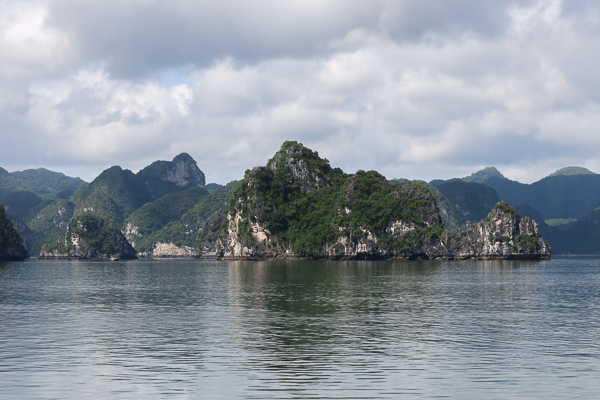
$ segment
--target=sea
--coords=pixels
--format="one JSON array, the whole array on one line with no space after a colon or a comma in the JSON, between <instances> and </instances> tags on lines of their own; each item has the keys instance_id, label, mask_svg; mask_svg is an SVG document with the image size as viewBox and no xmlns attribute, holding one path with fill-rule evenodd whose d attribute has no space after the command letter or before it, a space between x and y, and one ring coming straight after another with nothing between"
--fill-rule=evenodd
<instances>
[{"instance_id":1,"label":"sea","mask_svg":"<svg viewBox=\"0 0 600 400\"><path fill-rule=\"evenodd\" d=\"M32 261L0 263L0 399L442 399L600 399L600 258L563 258L555 257L549 261L301 261L276 262L177 260L85 261Z\"/></svg>"}]
</instances>

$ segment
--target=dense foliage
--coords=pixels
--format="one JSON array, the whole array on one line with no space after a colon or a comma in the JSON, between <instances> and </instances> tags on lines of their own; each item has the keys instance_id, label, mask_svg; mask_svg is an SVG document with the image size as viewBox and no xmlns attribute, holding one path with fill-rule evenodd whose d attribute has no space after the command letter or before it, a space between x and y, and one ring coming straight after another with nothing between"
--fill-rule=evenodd
<instances>
[{"instance_id":1,"label":"dense foliage","mask_svg":"<svg viewBox=\"0 0 600 400\"><path fill-rule=\"evenodd\" d=\"M5 258L9 252L16 250L21 252L24 256L23 258L27 256L27 252L22 245L22 240L18 233L14 227L12 221L5 215L4 206L0 203L0 259Z\"/></svg>"},{"instance_id":2,"label":"dense foliage","mask_svg":"<svg viewBox=\"0 0 600 400\"><path fill-rule=\"evenodd\" d=\"M146 203L127 218L126 223L131 222L136 226L140 234L144 235L161 228L168 223L179 219L186 212L196 205L201 199L209 194L207 190L203 188L197 187L176 193L168 194L153 202Z\"/></svg>"},{"instance_id":3,"label":"dense foliage","mask_svg":"<svg viewBox=\"0 0 600 400\"><path fill-rule=\"evenodd\" d=\"M161 228L140 239L136 240L136 248L140 251L149 251L155 243L159 242L168 243L172 243L178 246L196 247L200 228L215 212L227 207L232 198L235 191L240 185L242 181L233 181L224 186L219 188L208 195L204 196L178 219L168 223Z\"/></svg>"},{"instance_id":4,"label":"dense foliage","mask_svg":"<svg viewBox=\"0 0 600 400\"><path fill-rule=\"evenodd\" d=\"M364 236L367 231L378 235L385 246L402 251L408 251L443 231L431 193L424 186L416 183L404 184L390 181L375 171L358 171L355 175L345 174L338 168L331 168L327 160L319 158L318 154L296 142L286 142L273 159L269 160L266 167L260 167L247 172L245 182L236 193L230 207L230 215L239 212L242 219L238 233L242 239L252 241L249 222L264 224L272 236L272 246L288 248L298 255L308 255L320 253L325 246L334 243L338 237L350 235ZM406 235L401 239L397 239L386 233L389 223L396 220L414 224L418 228L410 235ZM431 227L427 227L426 220L436 221ZM207 238L201 237L201 242Z\"/></svg>"},{"instance_id":5,"label":"dense foliage","mask_svg":"<svg viewBox=\"0 0 600 400\"><path fill-rule=\"evenodd\" d=\"M176 227L181 225L176 223L182 218L182 216L194 208L204 198L209 196L209 192L203 188L196 187L177 193L165 195L155 202L147 203L135 212L126 220L126 224L133 224L141 236L135 238L135 246L138 251L148 252L153 248L155 243L159 241L163 242L172 243L176 240L163 232L159 233L168 223L175 223ZM183 231L190 230L184 228Z\"/></svg>"},{"instance_id":6,"label":"dense foliage","mask_svg":"<svg viewBox=\"0 0 600 400\"><path fill-rule=\"evenodd\" d=\"M49 171L43 168L25 170L10 173L5 170L0 168L0 197L12 192L21 191L29 191L34 193L44 199L49 200L53 200L56 194L64 190L69 190L74 191L86 183L79 178L74 178L68 177L61 173Z\"/></svg>"},{"instance_id":7,"label":"dense foliage","mask_svg":"<svg viewBox=\"0 0 600 400\"><path fill-rule=\"evenodd\" d=\"M49 253L55 252L66 255L81 252L90 258L94 258L100 256L110 257L112 255L121 255L124 247L130 247L126 240L115 225L109 221L89 213L84 213L73 219L69 224L65 236L60 238L54 243L43 246L42 252Z\"/></svg>"}]
</instances>

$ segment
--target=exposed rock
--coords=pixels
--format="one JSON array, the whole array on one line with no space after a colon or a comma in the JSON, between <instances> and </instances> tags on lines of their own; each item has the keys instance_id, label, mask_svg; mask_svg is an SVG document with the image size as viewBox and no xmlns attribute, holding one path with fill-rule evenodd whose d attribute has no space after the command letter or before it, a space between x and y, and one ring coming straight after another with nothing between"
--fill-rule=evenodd
<instances>
[{"instance_id":1,"label":"exposed rock","mask_svg":"<svg viewBox=\"0 0 600 400\"><path fill-rule=\"evenodd\" d=\"M134 248L135 246L135 240L136 238L141 236L139 229L133 221L127 221L126 224L125 228L123 231L123 233L126 238L131 244Z\"/></svg>"},{"instance_id":2,"label":"exposed rock","mask_svg":"<svg viewBox=\"0 0 600 400\"><path fill-rule=\"evenodd\" d=\"M476 223L468 223L467 229L461 233L454 231L447 231L442 234L439 243L432 243L431 248L427 250L433 258L466 259L470 258L483 259L550 259L551 253L551 246L540 236L538 224L528 217L521 218L518 212L503 202L499 202L484 220Z\"/></svg>"},{"instance_id":3,"label":"exposed rock","mask_svg":"<svg viewBox=\"0 0 600 400\"><path fill-rule=\"evenodd\" d=\"M0 260L23 260L28 257L28 253L24 245L23 240L14 227L12 221L6 216L3 205L0 203Z\"/></svg>"},{"instance_id":4,"label":"exposed rock","mask_svg":"<svg viewBox=\"0 0 600 400\"><path fill-rule=\"evenodd\" d=\"M291 184L297 183L303 191L309 191L319 190L330 183L327 175L331 169L327 161L319 158L318 153L294 142L286 142L271 160L267 164L266 168L270 170L274 173L278 170L288 170L290 174L291 178L288 183ZM255 167L254 174L264 170L265 167Z\"/></svg>"},{"instance_id":5,"label":"exposed rock","mask_svg":"<svg viewBox=\"0 0 600 400\"><path fill-rule=\"evenodd\" d=\"M196 248L191 247L187 246L178 246L172 243L165 243L157 242L151 253L145 253L142 255L146 257L161 258L193 258L197 256L197 252Z\"/></svg>"},{"instance_id":6,"label":"exposed rock","mask_svg":"<svg viewBox=\"0 0 600 400\"><path fill-rule=\"evenodd\" d=\"M205 175L198 167L196 162L188 153L181 153L171 161L157 161L137 173L138 177L143 179L150 178L157 178L165 182L170 182L181 187L195 187L193 186L205 187Z\"/></svg>"},{"instance_id":7,"label":"exposed rock","mask_svg":"<svg viewBox=\"0 0 600 400\"><path fill-rule=\"evenodd\" d=\"M314 153L295 142L286 142L266 167L258 167L246 172L245 181L228 211L214 214L200 231L199 257L262 259L286 258L335 259L436 259L496 258L545 259L550 258L550 246L541 238L537 224L528 218L521 219L517 212L505 203L498 203L486 218L478 223L469 223L465 231L445 231L432 193L420 184L401 184L388 181L378 173L360 171L350 176L333 170ZM314 213L316 221L303 219L302 213ZM309 242L304 247L297 245L300 241ZM322 224L322 218L328 218L326 226ZM320 197L319 192L328 193Z\"/></svg>"},{"instance_id":8,"label":"exposed rock","mask_svg":"<svg viewBox=\"0 0 600 400\"><path fill-rule=\"evenodd\" d=\"M165 181L172 182L179 186L185 187L190 186L194 186L205 187L205 175L197 166L196 161L186 153L182 153L173 159L172 163L167 168L165 172L159 177Z\"/></svg>"},{"instance_id":9,"label":"exposed rock","mask_svg":"<svg viewBox=\"0 0 600 400\"><path fill-rule=\"evenodd\" d=\"M54 244L42 246L39 259L109 259L112 257L124 259L132 259L137 258L135 250L123 235L119 229L111 222L100 217L89 214L81 214L72 220L67 227L66 234L58 239Z\"/></svg>"},{"instance_id":10,"label":"exposed rock","mask_svg":"<svg viewBox=\"0 0 600 400\"><path fill-rule=\"evenodd\" d=\"M384 232L376 233L365 230L358 232L346 232L338 237L336 241L324 247L320 253L307 256L296 254L289 249L274 249L271 245L271 235L264 225L257 222L250 222L249 226L252 233L252 240L243 240L238 234L239 228L244 222L238 214L228 216L229 226L224 240L217 241L216 246L204 246L200 257L210 258L285 259L375 259L528 259L545 260L550 259L551 249L548 243L541 237L537 223L527 217L523 218L513 209L501 202L490 213L487 218L477 223L469 223L465 231L445 231L422 241L408 251L388 246L390 239L412 245L410 235L418 230L417 224L400 220L390 221ZM339 227L340 231L344 232L345 228ZM381 237L387 237L384 242Z\"/></svg>"}]
</instances>

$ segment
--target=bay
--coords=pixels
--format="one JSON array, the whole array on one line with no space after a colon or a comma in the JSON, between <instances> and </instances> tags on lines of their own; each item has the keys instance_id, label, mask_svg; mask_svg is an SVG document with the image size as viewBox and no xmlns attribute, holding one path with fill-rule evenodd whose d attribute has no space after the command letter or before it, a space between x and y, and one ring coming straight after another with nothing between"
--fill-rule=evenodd
<instances>
[{"instance_id":1,"label":"bay","mask_svg":"<svg viewBox=\"0 0 600 400\"><path fill-rule=\"evenodd\" d=\"M0 399L169 399L375 399L420 398L498 399L517 398L600 398L600 260L592 258L556 258L550 261L260 262L179 260L142 260L106 262L28 260L24 262L0 263Z\"/></svg>"}]
</instances>

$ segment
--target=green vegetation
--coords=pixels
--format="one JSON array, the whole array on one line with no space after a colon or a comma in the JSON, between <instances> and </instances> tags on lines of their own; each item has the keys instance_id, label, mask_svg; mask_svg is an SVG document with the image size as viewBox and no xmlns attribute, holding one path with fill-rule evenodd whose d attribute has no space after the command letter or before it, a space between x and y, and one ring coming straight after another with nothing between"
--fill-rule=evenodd
<instances>
[{"instance_id":1,"label":"green vegetation","mask_svg":"<svg viewBox=\"0 0 600 400\"><path fill-rule=\"evenodd\" d=\"M53 200L56 194L62 191L67 190L74 191L85 183L82 179L68 177L61 173L54 172L41 168L8 173L5 169L0 170L0 197L12 192L21 191L28 191L34 193L43 199L48 200Z\"/></svg>"},{"instance_id":2,"label":"green vegetation","mask_svg":"<svg viewBox=\"0 0 600 400\"><path fill-rule=\"evenodd\" d=\"M58 200L40 210L29 222L28 226L31 230L24 235L30 253L34 255L38 254L43 244L51 243L55 241L62 235L64 235L67 226L73 216L74 208L74 204L66 200Z\"/></svg>"},{"instance_id":3,"label":"green vegetation","mask_svg":"<svg viewBox=\"0 0 600 400\"><path fill-rule=\"evenodd\" d=\"M513 206L519 206L526 203L540 212L544 219L579 219L591 212L600 205L600 174L579 174L577 175L558 175L550 176L531 184L522 184L518 182L493 178L488 179L484 184L495 189L500 199Z\"/></svg>"},{"instance_id":4,"label":"green vegetation","mask_svg":"<svg viewBox=\"0 0 600 400\"><path fill-rule=\"evenodd\" d=\"M517 211L513 208L511 207L507 204L503 202L500 202L494 206L493 209L494 210L498 210L505 214L516 215Z\"/></svg>"},{"instance_id":5,"label":"green vegetation","mask_svg":"<svg viewBox=\"0 0 600 400\"><path fill-rule=\"evenodd\" d=\"M436 186L436 187L451 205L458 217L458 221L461 226L465 225L467 221L476 222L484 219L499 201L498 197L495 190L483 184L479 183L457 180Z\"/></svg>"},{"instance_id":6,"label":"green vegetation","mask_svg":"<svg viewBox=\"0 0 600 400\"><path fill-rule=\"evenodd\" d=\"M403 184L388 180L376 171L358 171L355 175L345 174L338 168L331 168L327 160L319 158L318 154L294 141L284 143L280 151L264 166L246 172L246 180L237 191L229 207L229 213L239 214L242 220L238 226L238 237L251 246L256 246L250 231L250 223L263 223L271 234L274 247L288 248L298 255L307 256L318 254L328 245L333 245L339 236L367 237L366 231L378 235L386 246L405 252L412 251L425 240L436 237L443 229L433 197L426 187L417 183ZM399 239L387 232L390 222L397 220L414 225L417 229ZM222 231L226 225L222 217L200 235L200 243L215 237L214 232ZM317 181L321 188L316 190Z\"/></svg>"},{"instance_id":7,"label":"green vegetation","mask_svg":"<svg viewBox=\"0 0 600 400\"><path fill-rule=\"evenodd\" d=\"M55 243L44 245L42 249L42 253L51 253L56 252L63 255L73 255L78 253L87 257L94 258L101 256L120 255L125 247L129 247L129 245L116 226L112 223L102 218L89 213L84 213L73 219L69 224L65 236L60 238Z\"/></svg>"},{"instance_id":8,"label":"green vegetation","mask_svg":"<svg viewBox=\"0 0 600 400\"><path fill-rule=\"evenodd\" d=\"M543 234L553 248L553 254L568 254L595 255L600 254L600 209L593 211L577 221L573 221L565 225L549 226Z\"/></svg>"},{"instance_id":9,"label":"green vegetation","mask_svg":"<svg viewBox=\"0 0 600 400\"><path fill-rule=\"evenodd\" d=\"M216 183L210 183L205 185L205 188L211 193L220 188L224 186Z\"/></svg>"},{"instance_id":10,"label":"green vegetation","mask_svg":"<svg viewBox=\"0 0 600 400\"><path fill-rule=\"evenodd\" d=\"M571 218L561 218L559 219L551 219L545 220L545 223L553 227L567 225L577 221L577 219Z\"/></svg>"},{"instance_id":11,"label":"green vegetation","mask_svg":"<svg viewBox=\"0 0 600 400\"><path fill-rule=\"evenodd\" d=\"M161 227L140 238L135 238L135 246L137 250L145 252L150 251L156 242L168 243L172 243L178 246L196 247L200 228L217 211L226 208L242 181L233 181L222 187L209 194L202 195L195 204L187 203L193 207L186 207L180 218L172 220Z\"/></svg>"},{"instance_id":12,"label":"green vegetation","mask_svg":"<svg viewBox=\"0 0 600 400\"><path fill-rule=\"evenodd\" d=\"M445 195L436 187L423 181L415 181L415 183L419 183L428 189L434 195L436 206L438 207L440 216L446 229L451 230L459 230L464 229L464 222L461 223L461 218L455 207ZM410 183L409 181L402 184Z\"/></svg>"},{"instance_id":13,"label":"green vegetation","mask_svg":"<svg viewBox=\"0 0 600 400\"><path fill-rule=\"evenodd\" d=\"M27 252L22 245L22 240L18 233L14 227L12 221L5 215L4 206L0 203L0 258L12 257L22 255L21 259L27 257ZM8 254L13 253L15 254Z\"/></svg>"},{"instance_id":14,"label":"green vegetation","mask_svg":"<svg viewBox=\"0 0 600 400\"><path fill-rule=\"evenodd\" d=\"M21 191L16 191L4 196L0 199L0 203L2 203L9 207L11 211L16 213L22 216L26 214L29 210L34 208L44 201L36 194L32 192L23 190Z\"/></svg>"},{"instance_id":15,"label":"green vegetation","mask_svg":"<svg viewBox=\"0 0 600 400\"><path fill-rule=\"evenodd\" d=\"M153 202L145 204L128 217L126 223L130 222L134 224L142 235L147 234L153 231L161 228L166 224L181 218L182 215L193 207L205 196L209 194L205 188L196 187L178 193L168 194Z\"/></svg>"},{"instance_id":16,"label":"green vegetation","mask_svg":"<svg viewBox=\"0 0 600 400\"><path fill-rule=\"evenodd\" d=\"M195 179L204 184L204 175L197 167L195 162L187 153L183 153L174 158L172 162L164 161L158 161L145 168L136 174L128 170L124 170L118 166L114 166L102 172L93 182L78 189L69 199L75 204L74 216L88 211L107 219L121 226L130 215L145 204L159 199L167 194L179 192L199 186L195 183L186 182L184 178ZM181 179L177 181L177 173ZM184 166L180 163L188 163Z\"/></svg>"},{"instance_id":17,"label":"green vegetation","mask_svg":"<svg viewBox=\"0 0 600 400\"><path fill-rule=\"evenodd\" d=\"M549 175L549 177L556 176L562 176L583 175L591 175L595 174L595 173L585 168L581 167L574 166L570 166L568 167L564 167Z\"/></svg>"},{"instance_id":18,"label":"green vegetation","mask_svg":"<svg viewBox=\"0 0 600 400\"><path fill-rule=\"evenodd\" d=\"M466 177L462 178L462 181L468 182L481 183L485 183L489 178L493 177L501 179L508 179L502 175L495 167L487 167Z\"/></svg>"},{"instance_id":19,"label":"green vegetation","mask_svg":"<svg viewBox=\"0 0 600 400\"><path fill-rule=\"evenodd\" d=\"M137 211L136 221L142 231L146 234L159 230L169 223L178 220L185 212L190 210L208 191L199 187L200 183L204 184L204 174L198 169L195 161L185 152L174 158L172 162L158 161L135 174L116 165L102 172L93 182L86 185L83 181L41 169L12 173L0 168L0 194L8 205L11 218L16 221L30 251L36 255L44 244L53 242L65 233L67 225L72 218L82 214L89 213L106 219L122 227L127 218ZM34 182L35 188L27 191L28 186L18 179ZM193 190L180 196L168 196L187 190ZM8 187L7 182L13 185Z\"/></svg>"},{"instance_id":20,"label":"green vegetation","mask_svg":"<svg viewBox=\"0 0 600 400\"><path fill-rule=\"evenodd\" d=\"M127 217L144 204L152 199L145 189L144 185L136 177L130 170L124 170L118 166L114 166L102 172L92 183L91 183L80 188L72 195L70 199L75 205L74 215L78 215L86 212L90 212L107 219L118 225L122 225L126 217Z\"/></svg>"}]
</instances>

